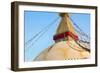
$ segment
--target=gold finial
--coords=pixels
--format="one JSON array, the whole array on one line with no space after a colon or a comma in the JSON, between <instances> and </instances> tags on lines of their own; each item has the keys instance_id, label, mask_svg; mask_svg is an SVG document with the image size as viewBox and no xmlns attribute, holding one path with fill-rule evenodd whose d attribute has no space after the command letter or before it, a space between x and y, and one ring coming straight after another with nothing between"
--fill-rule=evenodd
<instances>
[{"instance_id":1,"label":"gold finial","mask_svg":"<svg viewBox=\"0 0 100 73\"><path fill-rule=\"evenodd\" d=\"M68 16L69 18L69 14L67 13L61 13L59 14L61 17Z\"/></svg>"}]
</instances>

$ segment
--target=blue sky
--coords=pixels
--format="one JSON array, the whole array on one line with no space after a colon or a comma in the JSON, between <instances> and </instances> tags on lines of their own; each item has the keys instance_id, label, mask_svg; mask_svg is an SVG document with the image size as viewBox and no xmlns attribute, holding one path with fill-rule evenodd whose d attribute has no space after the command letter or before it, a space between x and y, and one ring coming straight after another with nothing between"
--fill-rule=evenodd
<instances>
[{"instance_id":1,"label":"blue sky","mask_svg":"<svg viewBox=\"0 0 100 73\"><path fill-rule=\"evenodd\" d=\"M25 34L24 32L25 42L24 40L25 44L25 61L32 61L38 54L49 46L53 44L54 43L53 39L53 35L55 34L57 27L58 26L61 19L59 15L59 13L49 12L39 12L29 11L25 11L24 14L24 28L25 26L24 30ZM90 15L88 14L70 13L70 16L77 25L79 25L79 26L85 33L90 34L89 31L90 33ZM31 41L32 42L25 43L29 40L39 32L45 27L49 25L52 25L48 27L50 28L44 29L44 33L45 32L41 37L41 34L35 38ZM51 23L52 23L55 19L58 19L54 22L56 23L50 24ZM45 31L46 29L46 33Z\"/></svg>"}]
</instances>

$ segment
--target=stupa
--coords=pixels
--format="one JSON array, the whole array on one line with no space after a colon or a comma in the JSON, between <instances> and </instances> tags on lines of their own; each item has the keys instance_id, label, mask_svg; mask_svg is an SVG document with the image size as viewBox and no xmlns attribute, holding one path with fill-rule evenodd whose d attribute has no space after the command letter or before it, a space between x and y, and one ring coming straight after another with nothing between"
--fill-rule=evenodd
<instances>
[{"instance_id":1,"label":"stupa","mask_svg":"<svg viewBox=\"0 0 100 73\"><path fill-rule=\"evenodd\" d=\"M60 13L59 15L61 18L61 22L60 22L56 32L54 36L53 35L53 39L55 42L56 43L47 48L37 56L34 60L34 61L38 61L53 60L72 60L81 59L85 59L90 58L90 52L85 48L79 45L83 43L80 43L80 44L75 41L78 41L78 37L75 31L71 21L69 17L69 14L67 13Z\"/></svg>"}]
</instances>

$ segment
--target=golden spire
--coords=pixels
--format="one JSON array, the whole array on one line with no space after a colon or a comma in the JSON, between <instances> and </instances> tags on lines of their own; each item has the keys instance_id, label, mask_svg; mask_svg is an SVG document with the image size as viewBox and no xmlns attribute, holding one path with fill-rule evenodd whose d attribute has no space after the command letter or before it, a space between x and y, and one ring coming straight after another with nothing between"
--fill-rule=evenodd
<instances>
[{"instance_id":1,"label":"golden spire","mask_svg":"<svg viewBox=\"0 0 100 73\"><path fill-rule=\"evenodd\" d=\"M59 14L61 18L61 21L56 32L56 34L58 34L68 31L72 32L74 35L75 33L74 29L70 20L69 15L68 13L61 13Z\"/></svg>"},{"instance_id":2,"label":"golden spire","mask_svg":"<svg viewBox=\"0 0 100 73\"><path fill-rule=\"evenodd\" d=\"M72 34L72 36L76 35L74 28L71 21L70 22L69 14L67 13L61 13L59 14L61 18L61 21L57 29L55 36L60 34L68 32L69 35L69 33ZM73 40L71 36L67 36L62 40Z\"/></svg>"}]
</instances>

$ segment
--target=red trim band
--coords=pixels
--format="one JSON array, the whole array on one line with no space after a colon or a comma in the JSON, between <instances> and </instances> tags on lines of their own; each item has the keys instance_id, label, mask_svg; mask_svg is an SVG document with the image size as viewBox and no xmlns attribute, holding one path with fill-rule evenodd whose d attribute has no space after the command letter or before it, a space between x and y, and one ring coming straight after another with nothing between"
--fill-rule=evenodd
<instances>
[{"instance_id":1,"label":"red trim band","mask_svg":"<svg viewBox=\"0 0 100 73\"><path fill-rule=\"evenodd\" d=\"M53 39L54 40L58 40L68 36L72 37L74 40L78 40L78 36L75 35L71 32L67 31L67 32L62 33L54 36Z\"/></svg>"}]
</instances>

